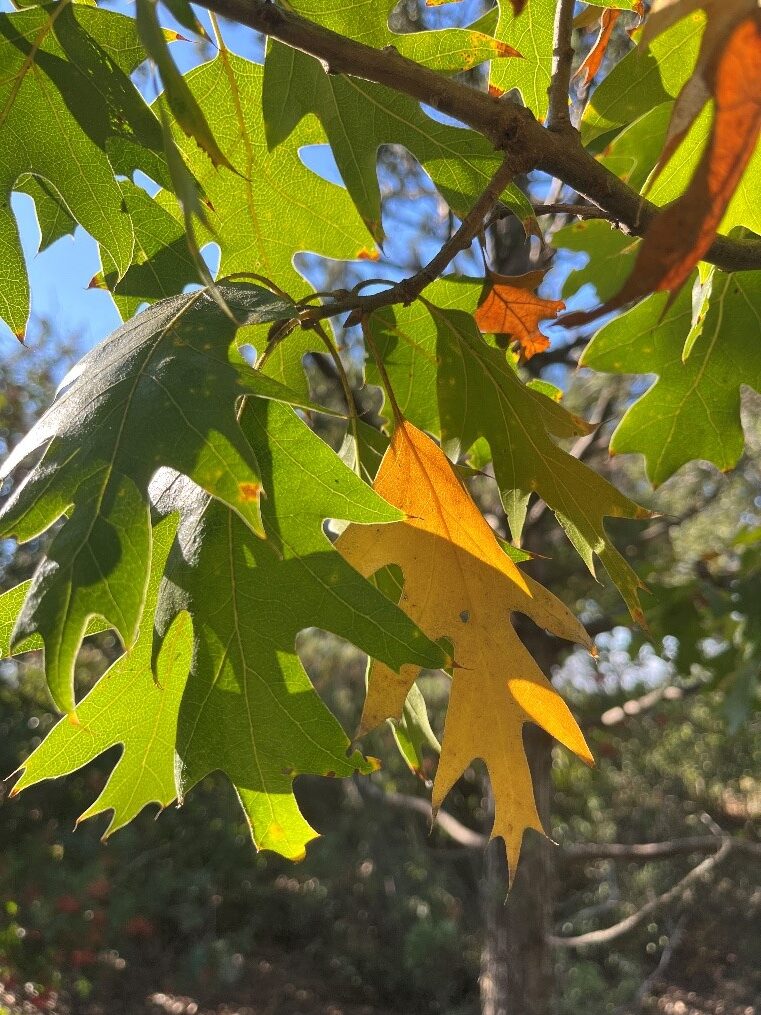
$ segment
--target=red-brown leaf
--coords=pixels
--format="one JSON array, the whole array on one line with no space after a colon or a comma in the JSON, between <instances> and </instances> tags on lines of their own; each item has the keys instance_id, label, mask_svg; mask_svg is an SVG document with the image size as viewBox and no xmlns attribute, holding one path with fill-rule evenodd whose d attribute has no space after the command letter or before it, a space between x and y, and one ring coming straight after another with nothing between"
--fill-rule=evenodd
<instances>
[{"instance_id":1,"label":"red-brown leaf","mask_svg":"<svg viewBox=\"0 0 761 1015\"><path fill-rule=\"evenodd\" d=\"M725 212L757 143L761 126L761 12L755 11L732 26L705 75L714 99L714 117L707 147L686 191L657 215L648 228L631 274L618 294L595 311L567 315L563 323L570 326L582 324L655 291L667 291L675 295L712 243Z\"/></svg>"},{"instance_id":2,"label":"red-brown leaf","mask_svg":"<svg viewBox=\"0 0 761 1015\"><path fill-rule=\"evenodd\" d=\"M601 15L598 36L589 52L575 73L574 77L582 77L582 82L586 87L594 78L598 72L614 28L622 12L616 9L605 9Z\"/></svg>"},{"instance_id":3,"label":"red-brown leaf","mask_svg":"<svg viewBox=\"0 0 761 1015\"><path fill-rule=\"evenodd\" d=\"M482 333L502 334L519 343L522 355L526 360L548 348L551 341L539 330L539 322L546 319L554 319L565 306L564 301L544 299L537 295L536 290L544 277L545 271L538 270L519 276L506 276L492 273L485 297L475 313L475 320Z\"/></svg>"}]
</instances>

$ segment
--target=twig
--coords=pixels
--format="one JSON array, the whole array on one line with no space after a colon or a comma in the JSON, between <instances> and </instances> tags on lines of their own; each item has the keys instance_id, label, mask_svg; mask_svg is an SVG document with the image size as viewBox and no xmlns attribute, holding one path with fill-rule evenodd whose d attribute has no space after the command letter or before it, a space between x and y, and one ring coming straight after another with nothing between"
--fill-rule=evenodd
<instances>
[{"instance_id":1,"label":"twig","mask_svg":"<svg viewBox=\"0 0 761 1015\"><path fill-rule=\"evenodd\" d=\"M429 105L467 125L487 138L506 157L515 175L538 169L558 178L609 213L612 218L635 235L642 235L660 210L605 167L567 131L549 130L537 122L531 111L511 101L496 98L403 57L392 47L377 49L341 35L266 0L199 0L200 5L317 58L331 74L347 74L383 85ZM761 240L717 238L703 259L727 271L754 270L761 268Z\"/></svg>"},{"instance_id":2,"label":"twig","mask_svg":"<svg viewBox=\"0 0 761 1015\"><path fill-rule=\"evenodd\" d=\"M662 976L671 963L675 952L684 938L684 931L687 921L686 914L682 913L675 927L670 931L666 945L663 947L659 961L656 967L641 984L635 995L635 1000L641 1002L647 997L652 987ZM623 1006L619 1011L624 1012Z\"/></svg>"},{"instance_id":3,"label":"twig","mask_svg":"<svg viewBox=\"0 0 761 1015\"><path fill-rule=\"evenodd\" d=\"M646 862L681 855L715 850L717 843L723 840L715 835L706 835L674 839L660 842L627 844L623 843L583 843L563 845L557 848L561 860L573 863L602 859ZM468 827L446 811L439 809L434 820L430 801L422 797L383 790L364 779L361 784L364 792L390 806L418 813L460 845L472 848L482 849L489 843L489 837ZM738 838L732 838L728 840L736 851L761 860L761 843Z\"/></svg>"},{"instance_id":4,"label":"twig","mask_svg":"<svg viewBox=\"0 0 761 1015\"><path fill-rule=\"evenodd\" d=\"M551 79L548 89L549 102L546 123L548 130L567 133L573 130L569 110L569 102L570 82L574 52L571 44L575 3L574 0L556 0L553 42L553 57Z\"/></svg>"},{"instance_id":5,"label":"twig","mask_svg":"<svg viewBox=\"0 0 761 1015\"><path fill-rule=\"evenodd\" d=\"M631 717L637 716L655 707L663 701L671 701L680 700L686 695L697 692L705 686L702 681L698 681L686 687L681 687L670 684L657 688L637 698L630 699L621 705L610 708L602 714L599 721L604 726L608 727L616 725Z\"/></svg>"},{"instance_id":6,"label":"twig","mask_svg":"<svg viewBox=\"0 0 761 1015\"><path fill-rule=\"evenodd\" d=\"M553 203L555 204L533 204L534 211L537 216L550 214L554 215L561 214L587 219L603 219L609 221L615 221L613 216L608 212L593 204Z\"/></svg>"},{"instance_id":7,"label":"twig","mask_svg":"<svg viewBox=\"0 0 761 1015\"><path fill-rule=\"evenodd\" d=\"M717 843L717 835L705 835L703 836L691 836L658 842L629 844L623 843L583 843L563 845L559 848L562 859L571 862L582 862L603 859L646 862L691 853L714 851ZM732 845L735 850L755 858L761 859L761 843L737 838L732 838Z\"/></svg>"},{"instance_id":8,"label":"twig","mask_svg":"<svg viewBox=\"0 0 761 1015\"><path fill-rule=\"evenodd\" d=\"M434 818L430 799L383 790L366 780L362 783L363 791L391 806L421 814L427 819L429 827L437 826L458 844L470 848L484 849L489 841L489 837L469 828L444 810L439 809Z\"/></svg>"},{"instance_id":9,"label":"twig","mask_svg":"<svg viewBox=\"0 0 761 1015\"><path fill-rule=\"evenodd\" d=\"M548 943L555 947L574 948L604 945L633 930L657 910L667 906L681 898L692 885L710 875L714 870L728 855L732 848L734 840L727 836L721 843L720 847L714 855L706 858L666 892L642 906L639 910L610 927L570 937L548 936Z\"/></svg>"},{"instance_id":10,"label":"twig","mask_svg":"<svg viewBox=\"0 0 761 1015\"><path fill-rule=\"evenodd\" d=\"M381 308L395 304L409 305L419 296L423 289L437 279L456 256L469 248L483 226L485 220L514 176L508 164L505 160L496 171L488 185L476 201L455 232L426 265L413 275L394 284L381 292L365 296L355 292L330 303L310 308L301 314L302 325L308 327L310 323L348 311L352 312L346 322L347 326L358 323L361 317Z\"/></svg>"}]
</instances>

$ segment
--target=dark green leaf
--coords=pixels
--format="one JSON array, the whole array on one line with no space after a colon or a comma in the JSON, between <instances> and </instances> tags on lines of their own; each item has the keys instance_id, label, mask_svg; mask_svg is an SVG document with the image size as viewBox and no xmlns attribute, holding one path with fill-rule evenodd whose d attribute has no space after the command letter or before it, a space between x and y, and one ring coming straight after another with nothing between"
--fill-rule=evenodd
<instances>
[{"instance_id":1,"label":"dark green leaf","mask_svg":"<svg viewBox=\"0 0 761 1015\"><path fill-rule=\"evenodd\" d=\"M116 628L127 646L136 639L150 560L150 533L147 486L157 467L170 466L188 475L211 494L226 501L252 528L261 531L258 495L261 483L255 456L235 419L236 400L244 393L300 401L285 388L227 355L237 329L206 293L196 293L163 301L134 318L87 355L69 376L54 403L5 463L2 475L7 475L28 455L47 444L43 457L8 501L1 515L2 532L26 541L50 527L65 511L69 515L40 565L14 634L14 643L37 631L44 640L46 673L55 702L68 712L74 708L73 663L89 617L100 615ZM225 299L243 324L288 318L293 307L257 286L224 287Z\"/></svg>"}]
</instances>

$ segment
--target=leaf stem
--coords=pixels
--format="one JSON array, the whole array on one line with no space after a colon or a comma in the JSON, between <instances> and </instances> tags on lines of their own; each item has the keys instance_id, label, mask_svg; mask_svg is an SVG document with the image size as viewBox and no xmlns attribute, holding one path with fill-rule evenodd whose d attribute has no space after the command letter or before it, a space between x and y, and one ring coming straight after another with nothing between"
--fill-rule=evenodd
<instances>
[{"instance_id":1,"label":"leaf stem","mask_svg":"<svg viewBox=\"0 0 761 1015\"><path fill-rule=\"evenodd\" d=\"M404 421L404 417L399 406L384 363L379 353L372 334L367 316L362 315L360 322L365 343L372 356L380 376L384 390L389 400L396 425L401 425Z\"/></svg>"},{"instance_id":2,"label":"leaf stem","mask_svg":"<svg viewBox=\"0 0 761 1015\"><path fill-rule=\"evenodd\" d=\"M318 321L313 328L320 336L333 362L341 384L348 411L349 423L355 443L356 465L355 471L360 476L358 416L356 402L351 385L338 349L327 333L323 325Z\"/></svg>"}]
</instances>

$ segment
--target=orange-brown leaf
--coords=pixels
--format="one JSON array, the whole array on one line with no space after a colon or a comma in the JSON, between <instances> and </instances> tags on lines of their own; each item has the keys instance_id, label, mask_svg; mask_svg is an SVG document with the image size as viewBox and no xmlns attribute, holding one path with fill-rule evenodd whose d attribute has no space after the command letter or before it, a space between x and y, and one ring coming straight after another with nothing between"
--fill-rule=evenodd
<instances>
[{"instance_id":1,"label":"orange-brown leaf","mask_svg":"<svg viewBox=\"0 0 761 1015\"><path fill-rule=\"evenodd\" d=\"M511 876L517 865L524 829L542 830L522 741L522 727L526 721L535 722L589 763L593 762L587 745L570 711L517 636L510 619L513 612L525 613L541 628L591 648L591 641L574 615L545 588L520 571L500 547L492 531L439 447L427 436L406 421L398 426L381 465L373 488L408 516L403 522L373 526L350 525L335 544L348 561L366 576L391 563L400 567L405 579L400 607L433 639L448 638L454 648L453 678L440 758L433 789L433 805L436 809L465 769L478 756L486 762L496 802L493 834L505 838ZM405 665L399 675L373 661L360 733L370 730L388 718L400 719L407 695L420 672L418 667Z\"/></svg>"},{"instance_id":2,"label":"orange-brown leaf","mask_svg":"<svg viewBox=\"0 0 761 1015\"><path fill-rule=\"evenodd\" d=\"M583 85L588 85L598 73L615 25L623 11L616 9L605 9L600 16L600 25L598 35L591 49L575 73L574 77L582 77Z\"/></svg>"},{"instance_id":3,"label":"orange-brown leaf","mask_svg":"<svg viewBox=\"0 0 761 1015\"><path fill-rule=\"evenodd\" d=\"M554 319L565 306L564 301L544 299L535 293L546 272L542 270L536 270L520 276L506 276L492 273L485 297L475 313L475 319L482 333L502 334L519 343L522 355L526 359L549 348L550 340L539 330L539 322L546 319Z\"/></svg>"},{"instance_id":4,"label":"orange-brown leaf","mask_svg":"<svg viewBox=\"0 0 761 1015\"><path fill-rule=\"evenodd\" d=\"M732 26L723 45L706 71L707 85L714 98L714 116L707 146L687 189L679 198L659 212L648 228L631 274L618 294L593 312L568 315L563 321L568 325L584 323L655 291L668 291L674 296L686 281L694 267L711 245L725 212L757 143L761 126L761 12L755 11Z\"/></svg>"}]
</instances>

